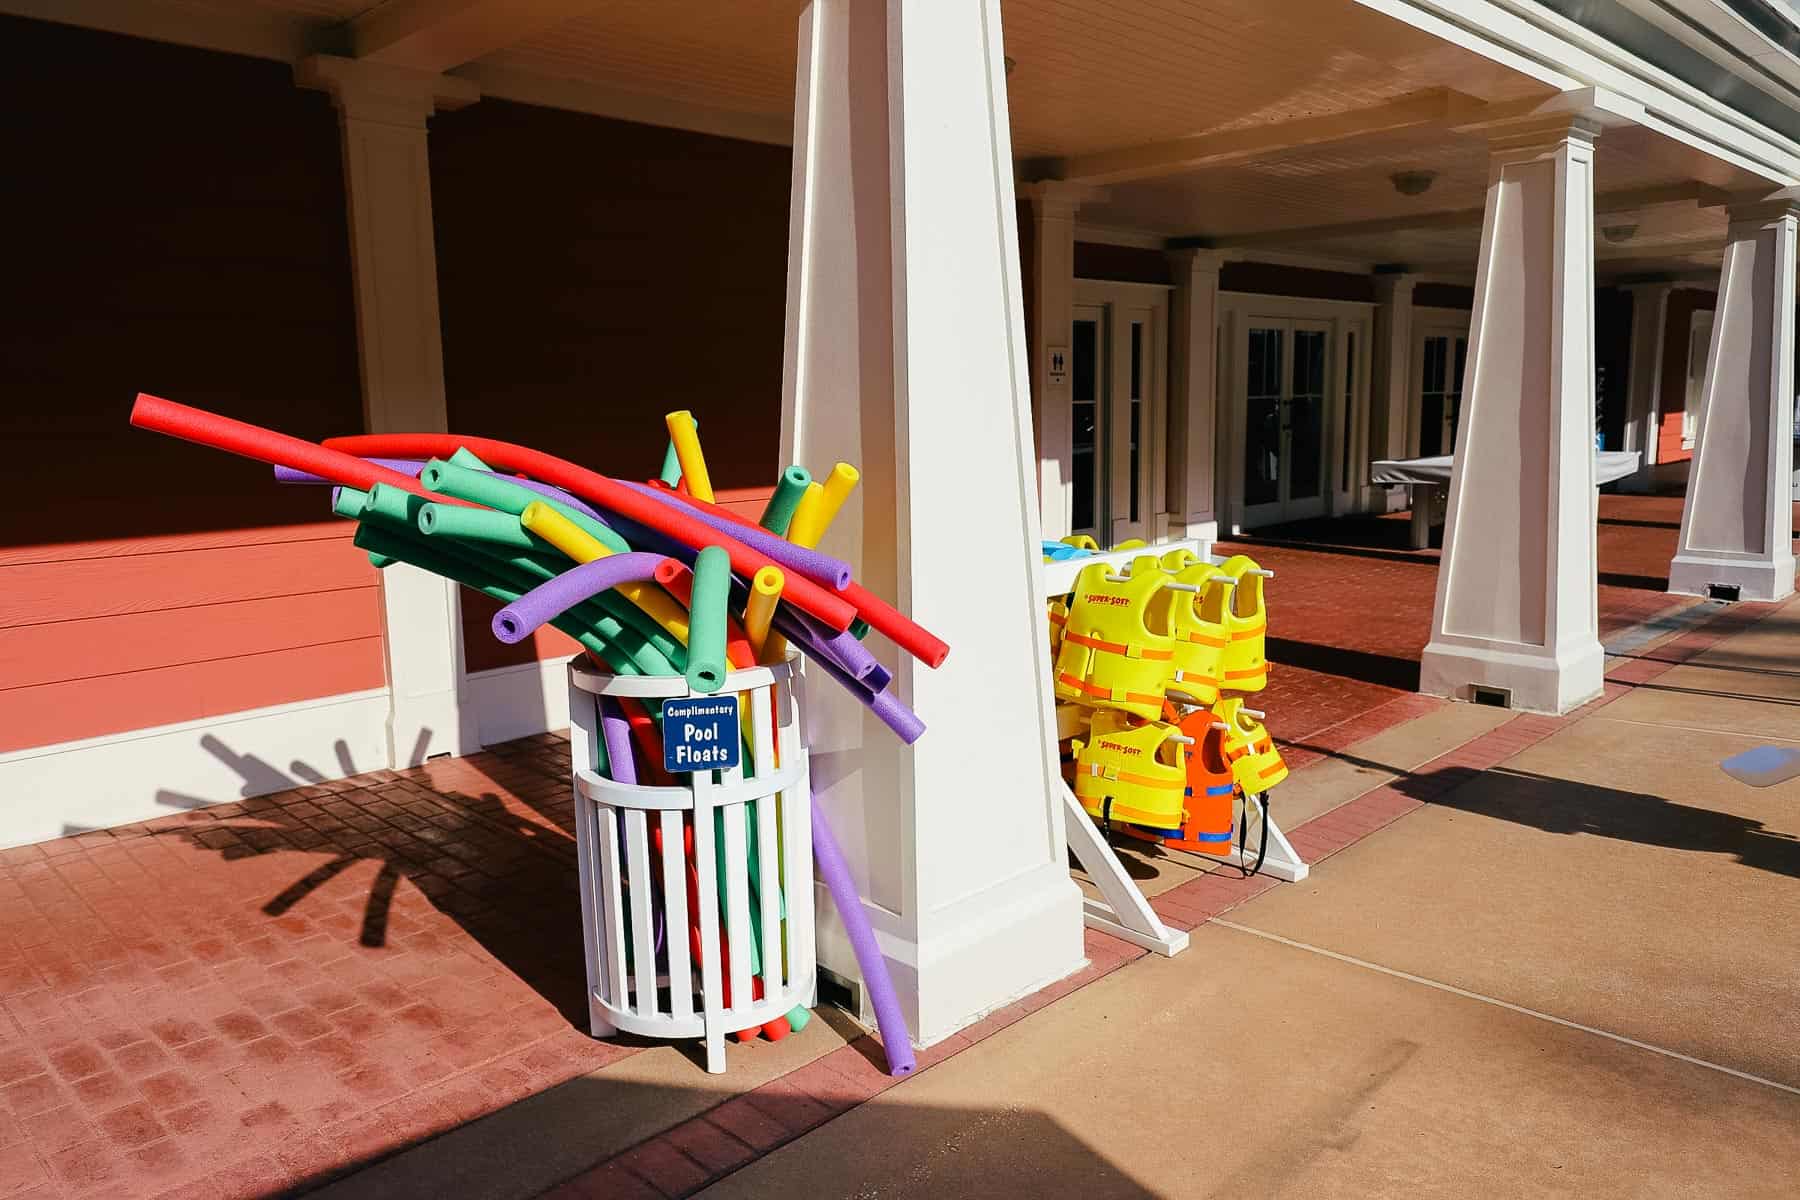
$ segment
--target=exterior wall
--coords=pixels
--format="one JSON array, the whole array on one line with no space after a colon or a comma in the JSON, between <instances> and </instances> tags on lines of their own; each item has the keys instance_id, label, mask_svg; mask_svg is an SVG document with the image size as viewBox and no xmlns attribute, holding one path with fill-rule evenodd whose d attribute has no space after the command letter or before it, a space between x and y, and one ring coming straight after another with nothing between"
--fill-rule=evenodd
<instances>
[{"instance_id":1,"label":"exterior wall","mask_svg":"<svg viewBox=\"0 0 1800 1200\"><path fill-rule=\"evenodd\" d=\"M0 326L0 438L12 502L0 506L0 753L382 687L378 576L327 512L323 490L276 487L266 468L129 428L125 415L140 388L312 437L360 430L362 418L336 123L327 98L295 89L287 66L22 20L0 19L0 110L9 114L8 320Z\"/></svg>"},{"instance_id":2,"label":"exterior wall","mask_svg":"<svg viewBox=\"0 0 1800 1200\"><path fill-rule=\"evenodd\" d=\"M667 441L659 415L683 407L697 415L717 493L755 515L778 473L790 152L776 147L489 99L433 120L430 146L450 429L530 443L610 474L643 479L658 473ZM574 642L551 630L515 647L502 646L488 631L494 604L463 593L464 650L470 672L574 653Z\"/></svg>"},{"instance_id":3,"label":"exterior wall","mask_svg":"<svg viewBox=\"0 0 1800 1200\"><path fill-rule=\"evenodd\" d=\"M1688 338L1693 312L1714 309L1716 298L1715 292L1692 289L1678 289L1670 293L1665 331L1658 414L1658 436L1659 462L1664 464L1692 459L1692 449L1682 445L1682 420L1686 402L1686 382L1688 363Z\"/></svg>"}]
</instances>

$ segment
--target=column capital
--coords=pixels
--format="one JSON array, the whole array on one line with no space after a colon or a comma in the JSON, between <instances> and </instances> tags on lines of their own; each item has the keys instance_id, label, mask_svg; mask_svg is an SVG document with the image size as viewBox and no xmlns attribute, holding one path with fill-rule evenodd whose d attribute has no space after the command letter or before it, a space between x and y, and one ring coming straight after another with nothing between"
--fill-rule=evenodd
<instances>
[{"instance_id":1,"label":"column capital","mask_svg":"<svg viewBox=\"0 0 1800 1200\"><path fill-rule=\"evenodd\" d=\"M1652 297L1670 292L1680 285L1677 281L1668 279L1648 280L1639 279L1619 284L1619 289L1626 292L1636 298L1642 296Z\"/></svg>"},{"instance_id":2,"label":"column capital","mask_svg":"<svg viewBox=\"0 0 1800 1200\"><path fill-rule=\"evenodd\" d=\"M1057 180L1043 180L1016 185L1016 194L1030 204L1034 217L1038 219L1072 219L1084 203L1091 203L1105 195L1104 189L1093 185Z\"/></svg>"},{"instance_id":3,"label":"column capital","mask_svg":"<svg viewBox=\"0 0 1800 1200\"><path fill-rule=\"evenodd\" d=\"M1372 275L1373 285L1378 303L1387 304L1411 301L1414 289L1422 278L1421 274L1406 272L1386 272Z\"/></svg>"},{"instance_id":4,"label":"column capital","mask_svg":"<svg viewBox=\"0 0 1800 1200\"><path fill-rule=\"evenodd\" d=\"M1800 216L1800 188L1785 188L1771 193L1733 196L1726 206L1728 219L1731 224L1750 223L1762 224L1782 218Z\"/></svg>"},{"instance_id":5,"label":"column capital","mask_svg":"<svg viewBox=\"0 0 1800 1200\"><path fill-rule=\"evenodd\" d=\"M1165 250L1165 259L1179 269L1185 269L1190 275L1210 274L1217 275L1226 261L1232 261L1235 256L1230 251L1193 247L1178 247Z\"/></svg>"},{"instance_id":6,"label":"column capital","mask_svg":"<svg viewBox=\"0 0 1800 1200\"><path fill-rule=\"evenodd\" d=\"M420 129L436 111L458 109L480 99L480 88L471 81L446 75L331 55L314 55L300 61L293 69L297 86L329 93L343 118Z\"/></svg>"},{"instance_id":7,"label":"column capital","mask_svg":"<svg viewBox=\"0 0 1800 1200\"><path fill-rule=\"evenodd\" d=\"M1640 123L1645 115L1642 105L1602 88L1589 87L1562 92L1550 98L1487 106L1476 119L1454 126L1455 132L1482 135L1490 141L1490 153L1496 158L1529 157L1573 140L1590 146L1606 127Z\"/></svg>"}]
</instances>

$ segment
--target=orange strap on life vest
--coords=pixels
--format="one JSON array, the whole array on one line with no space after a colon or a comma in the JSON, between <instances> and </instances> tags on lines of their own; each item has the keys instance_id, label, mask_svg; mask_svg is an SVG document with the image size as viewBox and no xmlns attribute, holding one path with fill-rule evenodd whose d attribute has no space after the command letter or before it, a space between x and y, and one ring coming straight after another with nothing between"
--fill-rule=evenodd
<instances>
[{"instance_id":1,"label":"orange strap on life vest","mask_svg":"<svg viewBox=\"0 0 1800 1200\"><path fill-rule=\"evenodd\" d=\"M1131 784L1163 790L1186 790L1186 779L1172 780L1158 779L1133 773L1104 769L1098 764L1089 764L1086 771L1090 776L1102 778L1111 781Z\"/></svg>"},{"instance_id":2,"label":"orange strap on life vest","mask_svg":"<svg viewBox=\"0 0 1800 1200\"><path fill-rule=\"evenodd\" d=\"M1092 684L1078 677L1066 673L1058 674L1058 681L1085 694L1108 700L1161 705L1165 698L1159 695L1130 692L1123 693L1122 697L1115 695L1113 690L1099 685Z\"/></svg>"},{"instance_id":3,"label":"orange strap on life vest","mask_svg":"<svg viewBox=\"0 0 1800 1200\"><path fill-rule=\"evenodd\" d=\"M1260 636L1266 632L1266 621L1252 628L1246 629L1237 629L1232 631L1231 640L1242 640Z\"/></svg>"},{"instance_id":4,"label":"orange strap on life vest","mask_svg":"<svg viewBox=\"0 0 1800 1200\"><path fill-rule=\"evenodd\" d=\"M1066 641L1129 658L1136 658L1149 661L1167 661L1174 657L1173 651L1151 649L1110 642L1079 633L1069 633L1064 636Z\"/></svg>"}]
</instances>

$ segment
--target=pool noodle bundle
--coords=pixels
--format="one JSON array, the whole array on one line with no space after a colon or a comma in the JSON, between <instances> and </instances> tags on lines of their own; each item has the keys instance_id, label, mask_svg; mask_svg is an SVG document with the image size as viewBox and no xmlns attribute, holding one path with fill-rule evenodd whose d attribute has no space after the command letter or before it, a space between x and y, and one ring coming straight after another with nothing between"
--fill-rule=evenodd
<instances>
[{"instance_id":1,"label":"pool noodle bundle","mask_svg":"<svg viewBox=\"0 0 1800 1200\"><path fill-rule=\"evenodd\" d=\"M838 463L822 486L796 465L784 471L758 525L715 506L693 418L685 412L668 415L669 451L656 484L618 481L530 448L490 439L440 434L361 435L315 443L141 393L131 413L134 425L272 464L280 482L333 484L332 511L360 522L355 541L378 567L404 561L502 601L493 629L500 640L517 642L543 623L555 624L614 674L684 674L692 691L716 691L730 669L778 659L790 643L910 743L923 734L923 723L887 688L892 676L859 642L871 626L930 667L941 665L949 647L855 582L847 564L813 548L857 481L855 469ZM910 1042L886 966L823 814L812 806L816 860L845 922L873 1002L892 1074L912 1071ZM601 755L612 778L637 780L637 753L654 783L663 781L657 719L637 700L603 710ZM572 566L568 542L534 527L527 510L548 512L586 549ZM763 1027L771 1038L803 1025L808 1015L799 1010Z\"/></svg>"}]
</instances>

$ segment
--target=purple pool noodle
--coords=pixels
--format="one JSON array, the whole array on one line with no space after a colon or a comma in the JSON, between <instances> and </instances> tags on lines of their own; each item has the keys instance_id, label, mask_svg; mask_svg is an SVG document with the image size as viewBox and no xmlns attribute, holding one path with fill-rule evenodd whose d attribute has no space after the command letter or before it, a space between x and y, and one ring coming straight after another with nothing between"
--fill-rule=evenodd
<instances>
[{"instance_id":1,"label":"purple pool noodle","mask_svg":"<svg viewBox=\"0 0 1800 1200\"><path fill-rule=\"evenodd\" d=\"M666 556L646 553L626 553L607 556L572 568L526 593L500 610L492 620L492 631L501 642L511 644L521 641L537 628L584 601L622 583L650 580Z\"/></svg>"},{"instance_id":2,"label":"purple pool noodle","mask_svg":"<svg viewBox=\"0 0 1800 1200\"><path fill-rule=\"evenodd\" d=\"M810 660L841 684L907 744L915 743L925 730L925 725L915 713L892 693L884 691L872 692L865 685L851 677L831 657L809 653Z\"/></svg>"},{"instance_id":3,"label":"purple pool noodle","mask_svg":"<svg viewBox=\"0 0 1800 1200\"><path fill-rule=\"evenodd\" d=\"M586 502L555 486L524 477L509 475L500 475L506 481L560 502L603 524L611 524L599 512Z\"/></svg>"},{"instance_id":4,"label":"purple pool noodle","mask_svg":"<svg viewBox=\"0 0 1800 1200\"><path fill-rule=\"evenodd\" d=\"M865 684L873 692L883 691L891 680L891 674L874 656L863 643L847 630L834 631L802 611L790 606L782 606L777 609L778 617L785 613L787 621L777 621L777 627L786 635L794 625L804 626L814 641L822 644L835 660L849 675Z\"/></svg>"},{"instance_id":5,"label":"purple pool noodle","mask_svg":"<svg viewBox=\"0 0 1800 1200\"><path fill-rule=\"evenodd\" d=\"M851 568L844 561L811 549L795 545L758 527L741 523L685 503L673 497L665 490L622 480L626 486L730 536L761 553L780 566L792 570L825 587L837 590L845 589L851 581Z\"/></svg>"},{"instance_id":6,"label":"purple pool noodle","mask_svg":"<svg viewBox=\"0 0 1800 1200\"><path fill-rule=\"evenodd\" d=\"M815 794L811 807L811 823L815 863L828 887L850 941L871 1000L890 1074L898 1077L912 1073L916 1065L908 1031L892 981L843 855Z\"/></svg>"},{"instance_id":7,"label":"purple pool noodle","mask_svg":"<svg viewBox=\"0 0 1800 1200\"><path fill-rule=\"evenodd\" d=\"M325 484L331 482L323 477L277 464L273 469L276 481L285 484ZM425 464L419 460L370 457L365 460L415 478L420 474Z\"/></svg>"},{"instance_id":8,"label":"purple pool noodle","mask_svg":"<svg viewBox=\"0 0 1800 1200\"><path fill-rule=\"evenodd\" d=\"M616 782L635 786L638 782L629 724L620 713L615 702L601 696L598 700L601 729L606 748L611 777ZM655 938L654 949L660 954L664 943L664 915L661 906L653 904L653 914ZM621 842L626 838L624 809L618 809L617 814Z\"/></svg>"}]
</instances>

